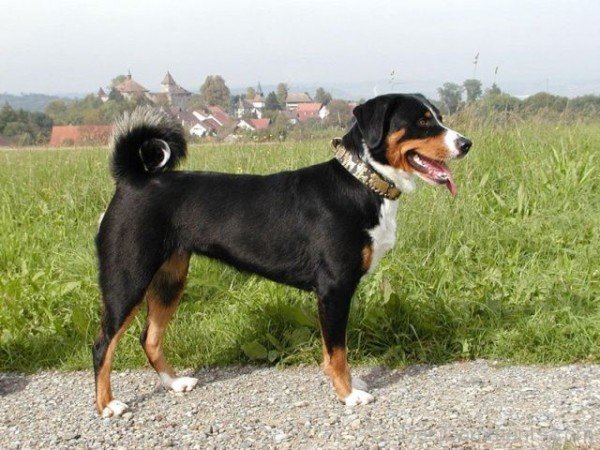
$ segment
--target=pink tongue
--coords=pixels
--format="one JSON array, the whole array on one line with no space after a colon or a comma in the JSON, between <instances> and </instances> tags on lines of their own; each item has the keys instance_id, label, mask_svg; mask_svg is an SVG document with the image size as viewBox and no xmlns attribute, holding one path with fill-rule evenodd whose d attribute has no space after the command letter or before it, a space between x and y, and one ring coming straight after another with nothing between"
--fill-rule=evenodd
<instances>
[{"instance_id":1,"label":"pink tongue","mask_svg":"<svg viewBox=\"0 0 600 450\"><path fill-rule=\"evenodd\" d=\"M457 192L457 187L455 183L453 181L451 177L445 182L446 186L450 192L453 197L456 196Z\"/></svg>"},{"instance_id":2,"label":"pink tongue","mask_svg":"<svg viewBox=\"0 0 600 450\"><path fill-rule=\"evenodd\" d=\"M445 164L439 163L435 161L429 160L427 161L431 169L430 173L434 179L439 180L446 178L443 182L446 186L450 192L453 197L457 195L457 187L453 180L451 173Z\"/></svg>"}]
</instances>

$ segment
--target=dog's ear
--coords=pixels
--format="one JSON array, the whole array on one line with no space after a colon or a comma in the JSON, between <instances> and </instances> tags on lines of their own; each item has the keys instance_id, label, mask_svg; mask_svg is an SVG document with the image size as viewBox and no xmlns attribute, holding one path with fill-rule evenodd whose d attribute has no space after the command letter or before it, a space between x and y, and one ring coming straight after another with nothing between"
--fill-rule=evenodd
<instances>
[{"instance_id":1,"label":"dog's ear","mask_svg":"<svg viewBox=\"0 0 600 450\"><path fill-rule=\"evenodd\" d=\"M375 148L380 145L384 137L386 130L386 119L390 111L394 99L389 96L380 96L367 101L366 103L356 106L353 111L357 124L366 144L370 148Z\"/></svg>"}]
</instances>

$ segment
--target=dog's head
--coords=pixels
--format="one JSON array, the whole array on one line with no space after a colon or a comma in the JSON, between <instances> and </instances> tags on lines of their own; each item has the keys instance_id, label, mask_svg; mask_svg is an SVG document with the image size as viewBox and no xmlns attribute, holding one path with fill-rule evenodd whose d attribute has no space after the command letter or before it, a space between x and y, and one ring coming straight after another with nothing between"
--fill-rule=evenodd
<instances>
[{"instance_id":1,"label":"dog's head","mask_svg":"<svg viewBox=\"0 0 600 450\"><path fill-rule=\"evenodd\" d=\"M356 119L356 124L363 140L363 157L379 171L394 181L401 190L407 191L414 188L413 175L417 175L428 183L436 185L445 185L454 196L457 190L446 162L451 159L459 158L467 154L473 144L470 140L443 125L440 111L423 96L419 94L389 94L374 98L356 107L353 112Z\"/></svg>"}]
</instances>

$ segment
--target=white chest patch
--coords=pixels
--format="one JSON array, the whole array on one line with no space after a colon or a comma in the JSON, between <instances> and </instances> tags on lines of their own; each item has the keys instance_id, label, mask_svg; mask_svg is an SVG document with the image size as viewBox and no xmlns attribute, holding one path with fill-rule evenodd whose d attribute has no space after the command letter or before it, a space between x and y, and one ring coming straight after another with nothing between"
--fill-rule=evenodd
<instances>
[{"instance_id":1,"label":"white chest patch","mask_svg":"<svg viewBox=\"0 0 600 450\"><path fill-rule=\"evenodd\" d=\"M379 212L380 221L378 225L371 229L367 230L372 239L373 252L371 264L368 273L374 271L380 260L395 244L396 237L397 215L398 202L386 199L384 199Z\"/></svg>"}]
</instances>

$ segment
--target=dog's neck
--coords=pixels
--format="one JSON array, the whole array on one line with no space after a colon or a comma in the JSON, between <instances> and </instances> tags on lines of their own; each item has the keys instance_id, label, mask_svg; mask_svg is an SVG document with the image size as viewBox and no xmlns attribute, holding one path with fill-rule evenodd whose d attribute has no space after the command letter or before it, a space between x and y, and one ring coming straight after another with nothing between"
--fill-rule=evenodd
<instances>
[{"instance_id":1,"label":"dog's neck","mask_svg":"<svg viewBox=\"0 0 600 450\"><path fill-rule=\"evenodd\" d=\"M393 181L380 173L368 162L360 156L359 152L351 151L344 146L341 138L336 138L332 140L332 145L335 150L335 156L342 166L359 181L364 184L381 197L391 200L397 200L401 194L401 190L397 188Z\"/></svg>"},{"instance_id":2,"label":"dog's neck","mask_svg":"<svg viewBox=\"0 0 600 450\"><path fill-rule=\"evenodd\" d=\"M377 173L381 175L387 180L392 182L398 190L405 194L413 192L416 188L416 178L414 174L392 167L386 163L385 153L384 149L379 148L375 149L368 147L356 123L342 139L342 144L350 153L356 153L359 158L372 167Z\"/></svg>"}]
</instances>

